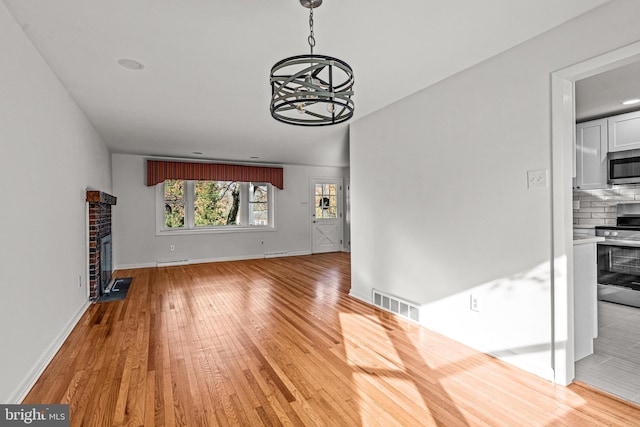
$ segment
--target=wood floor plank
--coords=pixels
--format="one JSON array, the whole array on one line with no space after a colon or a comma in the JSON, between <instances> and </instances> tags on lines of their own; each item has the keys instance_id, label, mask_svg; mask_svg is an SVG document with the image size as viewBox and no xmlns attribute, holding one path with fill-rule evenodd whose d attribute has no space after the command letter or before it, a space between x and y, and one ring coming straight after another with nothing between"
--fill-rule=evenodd
<instances>
[{"instance_id":1,"label":"wood floor plank","mask_svg":"<svg viewBox=\"0 0 640 427\"><path fill-rule=\"evenodd\" d=\"M560 387L350 297L350 254L339 253L307 256L118 271L115 276L134 278L126 300L91 305L23 402L27 403L69 403L72 426L377 426L587 426L591 425L638 426L640 408L579 385Z\"/></svg>"}]
</instances>

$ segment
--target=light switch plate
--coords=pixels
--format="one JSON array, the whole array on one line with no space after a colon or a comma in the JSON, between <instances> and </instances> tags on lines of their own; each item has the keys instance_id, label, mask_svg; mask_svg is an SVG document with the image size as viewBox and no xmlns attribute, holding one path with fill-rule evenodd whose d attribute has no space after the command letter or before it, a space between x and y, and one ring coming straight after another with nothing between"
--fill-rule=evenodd
<instances>
[{"instance_id":1,"label":"light switch plate","mask_svg":"<svg viewBox=\"0 0 640 427\"><path fill-rule=\"evenodd\" d=\"M575 200L574 202L573 200L573 209L575 210L579 210L580 208L580 202L579 200Z\"/></svg>"},{"instance_id":2,"label":"light switch plate","mask_svg":"<svg viewBox=\"0 0 640 427\"><path fill-rule=\"evenodd\" d=\"M527 178L528 188L540 187L545 188L543 187L548 187L548 169L543 169L541 170L532 170L527 172Z\"/></svg>"}]
</instances>

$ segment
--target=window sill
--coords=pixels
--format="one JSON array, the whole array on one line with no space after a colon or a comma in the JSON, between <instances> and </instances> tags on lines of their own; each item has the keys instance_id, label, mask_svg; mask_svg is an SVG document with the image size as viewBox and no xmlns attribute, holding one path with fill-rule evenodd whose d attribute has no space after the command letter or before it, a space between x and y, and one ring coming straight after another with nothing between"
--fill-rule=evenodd
<instances>
[{"instance_id":1,"label":"window sill","mask_svg":"<svg viewBox=\"0 0 640 427\"><path fill-rule=\"evenodd\" d=\"M180 229L158 230L156 232L156 236L192 235L211 234L221 234L244 233L267 232L272 232L277 231L277 227L250 227L216 228L204 228L192 229Z\"/></svg>"}]
</instances>

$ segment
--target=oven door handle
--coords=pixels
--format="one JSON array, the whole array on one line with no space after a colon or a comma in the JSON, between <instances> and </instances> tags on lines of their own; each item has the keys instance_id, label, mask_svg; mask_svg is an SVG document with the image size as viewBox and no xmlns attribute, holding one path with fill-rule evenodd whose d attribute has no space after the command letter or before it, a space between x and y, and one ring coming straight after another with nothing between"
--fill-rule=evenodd
<instances>
[{"instance_id":1,"label":"oven door handle","mask_svg":"<svg viewBox=\"0 0 640 427\"><path fill-rule=\"evenodd\" d=\"M613 239L597 242L597 245L607 246L622 247L622 248L627 247L631 247L640 248L640 240L633 240Z\"/></svg>"}]
</instances>

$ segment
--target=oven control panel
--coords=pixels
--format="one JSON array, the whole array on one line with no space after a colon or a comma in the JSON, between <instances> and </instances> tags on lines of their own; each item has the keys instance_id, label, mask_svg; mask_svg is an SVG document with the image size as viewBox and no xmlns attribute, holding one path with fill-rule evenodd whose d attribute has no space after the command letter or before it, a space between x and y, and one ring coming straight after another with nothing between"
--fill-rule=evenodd
<instances>
[{"instance_id":1,"label":"oven control panel","mask_svg":"<svg viewBox=\"0 0 640 427\"><path fill-rule=\"evenodd\" d=\"M630 246L640 246L640 229L634 229L610 226L612 227L596 227L596 236L605 238L605 242L601 242L609 245L614 244L622 246L626 244Z\"/></svg>"}]
</instances>

